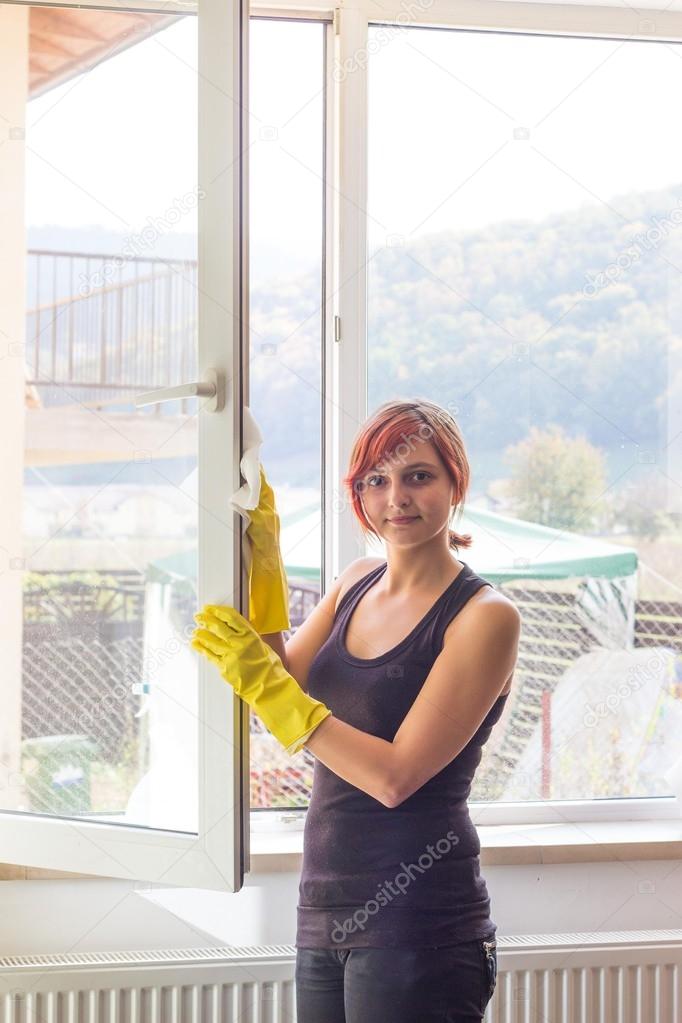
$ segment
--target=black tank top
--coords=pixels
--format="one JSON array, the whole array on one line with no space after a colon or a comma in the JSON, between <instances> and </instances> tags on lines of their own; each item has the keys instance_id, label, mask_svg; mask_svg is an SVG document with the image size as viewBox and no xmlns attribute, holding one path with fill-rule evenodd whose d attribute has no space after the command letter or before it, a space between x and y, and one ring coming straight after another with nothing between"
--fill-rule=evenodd
<instances>
[{"instance_id":1,"label":"black tank top","mask_svg":"<svg viewBox=\"0 0 682 1023\"><path fill-rule=\"evenodd\" d=\"M480 842L468 811L467 800L483 748L504 708L506 694L499 697L465 748L443 769L397 807L391 809L344 780L315 758L312 791L305 823L302 871L299 887L296 946L306 948L394 947L399 948L442 947L473 939L493 937L497 928L489 916L490 900L479 867ZM387 570L384 562L349 588L339 603L331 634L310 665L307 689L311 696L324 702L336 717L362 730L391 742L442 649L446 627L466 603L482 586L492 585L466 565L407 637L389 652L371 659L356 658L345 649L344 637L347 624L360 598Z\"/></svg>"}]
</instances>

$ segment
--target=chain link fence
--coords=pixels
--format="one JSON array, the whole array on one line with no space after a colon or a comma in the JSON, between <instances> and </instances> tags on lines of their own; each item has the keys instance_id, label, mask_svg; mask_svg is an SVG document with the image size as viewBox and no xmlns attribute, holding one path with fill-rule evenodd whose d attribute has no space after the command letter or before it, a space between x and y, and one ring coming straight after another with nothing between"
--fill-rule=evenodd
<instances>
[{"instance_id":1,"label":"chain link fence","mask_svg":"<svg viewBox=\"0 0 682 1023\"><path fill-rule=\"evenodd\" d=\"M62 778L61 800L53 779L36 771L30 789L30 808L37 811L123 812L129 791L150 766L144 717L138 715L143 697L144 617L144 576L132 572L101 572L74 580L72 573L33 574L24 594L24 627L22 717L23 746L34 758L41 742L69 743L79 736L83 738L83 776ZM551 583L528 587L517 582L507 591L522 614L523 627L512 692L501 721L486 745L471 795L472 800L498 800L543 714L543 705L569 667L597 643L575 611L575 594L551 588ZM251 714L251 804L253 809L307 807L310 798L314 758L307 749L289 758L255 715ZM635 647L666 646L682 653L682 602L640 600L635 605ZM320 594L312 584L290 580L291 636L316 604ZM185 594L177 597L173 620L181 626L194 626L195 601Z\"/></svg>"}]
</instances>

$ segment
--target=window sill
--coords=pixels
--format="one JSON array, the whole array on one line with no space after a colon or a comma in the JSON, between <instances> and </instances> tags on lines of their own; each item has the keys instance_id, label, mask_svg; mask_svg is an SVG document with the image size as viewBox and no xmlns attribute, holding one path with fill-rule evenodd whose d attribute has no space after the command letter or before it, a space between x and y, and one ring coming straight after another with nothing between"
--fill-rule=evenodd
<instances>
[{"instance_id":1,"label":"window sill","mask_svg":"<svg viewBox=\"0 0 682 1023\"><path fill-rule=\"evenodd\" d=\"M486 825L476 824L481 844L481 866L490 866L622 861L627 860L682 860L682 818L654 820L600 821ZM277 872L300 873L302 861L304 814L292 820L293 828L266 829L263 822L252 828L250 874ZM97 875L89 875L18 865L0 863L0 881L70 879L102 879Z\"/></svg>"},{"instance_id":2,"label":"window sill","mask_svg":"<svg viewBox=\"0 0 682 1023\"><path fill-rule=\"evenodd\" d=\"M682 819L671 820L623 821L477 826L481 847L481 866L572 863L633 860L682 860ZM300 872L302 859L303 831L260 831L251 833L251 873L278 872Z\"/></svg>"}]
</instances>

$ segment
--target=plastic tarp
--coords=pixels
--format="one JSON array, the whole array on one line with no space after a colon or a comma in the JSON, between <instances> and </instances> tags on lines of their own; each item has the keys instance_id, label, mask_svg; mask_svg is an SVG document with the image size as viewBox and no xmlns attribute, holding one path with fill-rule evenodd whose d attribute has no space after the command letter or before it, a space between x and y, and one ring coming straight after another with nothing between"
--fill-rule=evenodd
<instances>
[{"instance_id":1,"label":"plastic tarp","mask_svg":"<svg viewBox=\"0 0 682 1023\"><path fill-rule=\"evenodd\" d=\"M677 651L662 645L620 651L596 647L577 658L563 674L553 692L547 732L543 735L542 723L538 722L500 798L504 801L542 799L542 773L549 773L552 799L583 799L619 796L646 797L670 795L671 786L664 776L679 756L679 736L682 725L682 707L673 686L676 676Z\"/></svg>"}]
</instances>

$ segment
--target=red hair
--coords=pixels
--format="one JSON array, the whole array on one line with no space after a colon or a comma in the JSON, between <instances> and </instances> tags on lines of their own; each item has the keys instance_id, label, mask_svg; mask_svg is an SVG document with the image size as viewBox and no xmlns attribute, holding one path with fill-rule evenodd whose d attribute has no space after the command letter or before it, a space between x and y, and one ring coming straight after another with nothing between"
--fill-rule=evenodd
<instances>
[{"instance_id":1,"label":"red hair","mask_svg":"<svg viewBox=\"0 0 682 1023\"><path fill-rule=\"evenodd\" d=\"M431 441L442 459L455 487L455 506L462 506L470 483L470 469L461 433L455 420L447 410L425 398L417 398L410 400L390 400L378 407L362 426L355 437L351 453L349 471L342 481L348 492L355 515L365 536L378 536L364 513L357 484L370 470L379 471L386 460L405 458L397 453L402 446L411 451L410 444L413 440ZM448 544L450 548L471 547L473 537L448 529Z\"/></svg>"}]
</instances>

